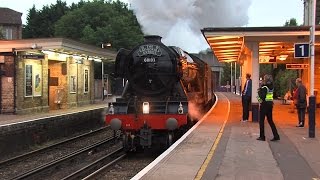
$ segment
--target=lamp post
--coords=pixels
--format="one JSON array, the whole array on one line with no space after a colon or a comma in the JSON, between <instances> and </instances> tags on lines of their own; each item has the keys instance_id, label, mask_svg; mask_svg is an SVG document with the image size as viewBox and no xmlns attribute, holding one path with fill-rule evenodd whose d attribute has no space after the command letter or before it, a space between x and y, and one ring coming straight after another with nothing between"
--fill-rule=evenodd
<instances>
[{"instance_id":1,"label":"lamp post","mask_svg":"<svg viewBox=\"0 0 320 180\"><path fill-rule=\"evenodd\" d=\"M107 95L107 101L108 101L109 87L109 74L107 74L107 88L106 86L107 93L106 91Z\"/></svg>"},{"instance_id":2,"label":"lamp post","mask_svg":"<svg viewBox=\"0 0 320 180\"><path fill-rule=\"evenodd\" d=\"M104 79L105 81L104 74L105 76L104 71L104 64L103 60L101 61L102 69L101 67L102 73L102 100L106 99L105 98L105 84ZM104 43L102 41L101 46L101 48L111 48L112 44L110 42ZM108 83L108 74L106 74L107 78L106 81L107 79L107 85L106 89L107 93L106 96L107 94L107 101L108 99L108 91L109 93L108 85L109 81Z\"/></svg>"},{"instance_id":3,"label":"lamp post","mask_svg":"<svg viewBox=\"0 0 320 180\"><path fill-rule=\"evenodd\" d=\"M234 80L235 90L234 92L236 95L237 91L237 75L236 77L237 71L237 63L235 60L234 74Z\"/></svg>"},{"instance_id":4,"label":"lamp post","mask_svg":"<svg viewBox=\"0 0 320 180\"><path fill-rule=\"evenodd\" d=\"M316 0L311 0L312 4L312 12L311 16L312 24L310 31L310 47L311 45L310 52L310 87L309 106L308 114L309 118L309 136L310 138L314 138L315 136L315 115L316 103L316 99L314 93L314 75L315 55L315 45L314 47L315 41L315 37L316 17Z\"/></svg>"},{"instance_id":5,"label":"lamp post","mask_svg":"<svg viewBox=\"0 0 320 180\"><path fill-rule=\"evenodd\" d=\"M233 64L234 63L230 62L230 67L231 65L230 70L231 71L230 78L230 92L233 92Z\"/></svg>"},{"instance_id":6,"label":"lamp post","mask_svg":"<svg viewBox=\"0 0 320 180\"><path fill-rule=\"evenodd\" d=\"M101 71L102 79L102 100L104 100L104 91L105 87L104 83L105 85L104 80L104 64L102 59L101 64L102 67L101 68L102 73Z\"/></svg>"}]
</instances>

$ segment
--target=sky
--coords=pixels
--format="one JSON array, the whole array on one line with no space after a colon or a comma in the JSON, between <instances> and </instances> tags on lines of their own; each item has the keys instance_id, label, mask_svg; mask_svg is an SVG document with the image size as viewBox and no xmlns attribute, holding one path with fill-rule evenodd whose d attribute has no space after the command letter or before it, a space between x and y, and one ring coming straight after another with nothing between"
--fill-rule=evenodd
<instances>
[{"instance_id":1,"label":"sky","mask_svg":"<svg viewBox=\"0 0 320 180\"><path fill-rule=\"evenodd\" d=\"M303 23L303 0L219 0L158 0L154 1L146 0L120 0L126 3L131 3L131 6L136 14L145 34L158 34L163 37L163 41L165 44L178 46L190 52L206 49L208 46L201 34L200 29L207 27L230 26L260 27L263 26L283 26L285 22L291 18L296 18L299 25ZM26 25L26 16L29 10L35 3L36 9L41 9L45 5L49 5L57 0L0 0L0 7L7 7L22 13L22 22ZM69 6L73 2L77 3L80 0L65 0ZM189 37L187 43L185 37ZM171 3L176 1L179 3ZM156 17L157 21L153 21Z\"/></svg>"}]
</instances>

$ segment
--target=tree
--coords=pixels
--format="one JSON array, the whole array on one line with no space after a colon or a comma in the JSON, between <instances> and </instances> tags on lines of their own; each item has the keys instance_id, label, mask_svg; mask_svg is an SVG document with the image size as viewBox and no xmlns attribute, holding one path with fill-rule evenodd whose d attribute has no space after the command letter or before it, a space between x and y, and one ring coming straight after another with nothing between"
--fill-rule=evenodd
<instances>
[{"instance_id":1,"label":"tree","mask_svg":"<svg viewBox=\"0 0 320 180\"><path fill-rule=\"evenodd\" d=\"M127 5L122 2L118 1L114 2L106 2L97 0L92 2L88 2L84 4L79 8L72 11L64 16L56 23L55 28L55 36L71 38L72 39L79 40L86 43L95 45L99 46L103 43L111 43L113 48L117 49L122 48L127 48L129 49L133 47L138 43L143 41L143 35L140 24L138 22L132 10L128 9Z\"/></svg>"},{"instance_id":2,"label":"tree","mask_svg":"<svg viewBox=\"0 0 320 180\"><path fill-rule=\"evenodd\" d=\"M260 71L260 77L262 77L267 74L272 74L273 70L273 64L261 64L259 65Z\"/></svg>"},{"instance_id":3,"label":"tree","mask_svg":"<svg viewBox=\"0 0 320 180\"><path fill-rule=\"evenodd\" d=\"M272 74L272 75L274 79L274 97L283 97L288 90L292 90L295 84L294 82L295 80L298 76L298 71L296 70L287 70L285 64L279 64L278 63L277 68L273 69L273 67L271 67L271 72L269 69L269 73ZM297 22L295 18L291 18L291 19L286 21L284 26L298 26Z\"/></svg>"},{"instance_id":4,"label":"tree","mask_svg":"<svg viewBox=\"0 0 320 180\"><path fill-rule=\"evenodd\" d=\"M224 64L223 69L223 71L221 79L221 85L225 85L229 84L230 86L231 74L230 76L231 70L230 72L231 64L229 63L222 63Z\"/></svg>"},{"instance_id":5,"label":"tree","mask_svg":"<svg viewBox=\"0 0 320 180\"><path fill-rule=\"evenodd\" d=\"M274 93L274 97L283 97L287 91L292 91L295 85L295 80L298 76L298 72L295 70L280 69L278 73L275 76L274 87L276 91Z\"/></svg>"},{"instance_id":6,"label":"tree","mask_svg":"<svg viewBox=\"0 0 320 180\"><path fill-rule=\"evenodd\" d=\"M29 10L27 17L27 25L24 25L23 30L23 38L28 38L49 37L53 37L54 35L54 27L56 22L69 11L71 9L67 6L66 2L62 2L61 0L56 0L56 4L52 4L49 6L45 6L40 10L36 10L35 5L30 9ZM82 1L78 3L83 3ZM74 8L76 7L75 5Z\"/></svg>"},{"instance_id":7,"label":"tree","mask_svg":"<svg viewBox=\"0 0 320 180\"><path fill-rule=\"evenodd\" d=\"M284 25L285 26L298 26L297 21L295 18L291 18L291 19L286 21Z\"/></svg>"}]
</instances>

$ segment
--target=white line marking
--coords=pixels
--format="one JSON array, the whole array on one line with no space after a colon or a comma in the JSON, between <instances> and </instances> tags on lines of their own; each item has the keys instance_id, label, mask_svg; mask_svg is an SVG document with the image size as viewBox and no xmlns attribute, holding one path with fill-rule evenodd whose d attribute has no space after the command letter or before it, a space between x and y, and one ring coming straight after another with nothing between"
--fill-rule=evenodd
<instances>
[{"instance_id":1,"label":"white line marking","mask_svg":"<svg viewBox=\"0 0 320 180\"><path fill-rule=\"evenodd\" d=\"M61 116L68 115L72 114L79 113L87 111L95 110L97 109L106 108L103 106L99 107L90 109L83 110L81 111L77 111L68 113L55 115L44 117L42 117L34 119L22 121L13 123L6 124L0 125L0 129L2 127L15 125L29 122L41 120L49 118L52 118Z\"/></svg>"},{"instance_id":2,"label":"white line marking","mask_svg":"<svg viewBox=\"0 0 320 180\"><path fill-rule=\"evenodd\" d=\"M226 118L223 123L222 127L220 129L218 134L215 139L213 144L204 162L199 169L194 179L195 180L201 180L215 152L216 148L217 148L220 141L226 124L229 118L230 114L230 110L231 108L229 99L223 94L221 94L225 96L228 101L228 110Z\"/></svg>"},{"instance_id":3,"label":"white line marking","mask_svg":"<svg viewBox=\"0 0 320 180\"><path fill-rule=\"evenodd\" d=\"M143 169L137 174L133 177L132 176L131 180L137 180L141 178L146 174L155 166L169 154L184 140L185 140L187 136L199 126L205 118L209 115L216 105L218 101L218 98L215 93L216 100L214 104L211 109L210 109L208 113L207 113L202 117L200 121L199 121L189 130L178 140L172 145L164 152L159 156L156 159Z\"/></svg>"}]
</instances>

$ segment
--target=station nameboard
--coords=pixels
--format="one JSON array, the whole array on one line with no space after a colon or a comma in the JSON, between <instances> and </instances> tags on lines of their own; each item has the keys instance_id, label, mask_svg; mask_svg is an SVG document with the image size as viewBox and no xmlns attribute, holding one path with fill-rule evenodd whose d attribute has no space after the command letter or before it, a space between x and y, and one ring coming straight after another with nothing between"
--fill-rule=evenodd
<instances>
[{"instance_id":1,"label":"station nameboard","mask_svg":"<svg viewBox=\"0 0 320 180\"><path fill-rule=\"evenodd\" d=\"M309 65L307 64L286 64L286 69L308 69Z\"/></svg>"},{"instance_id":2,"label":"station nameboard","mask_svg":"<svg viewBox=\"0 0 320 180\"><path fill-rule=\"evenodd\" d=\"M44 59L45 56L43 55L22 55L22 58L27 59Z\"/></svg>"}]
</instances>

